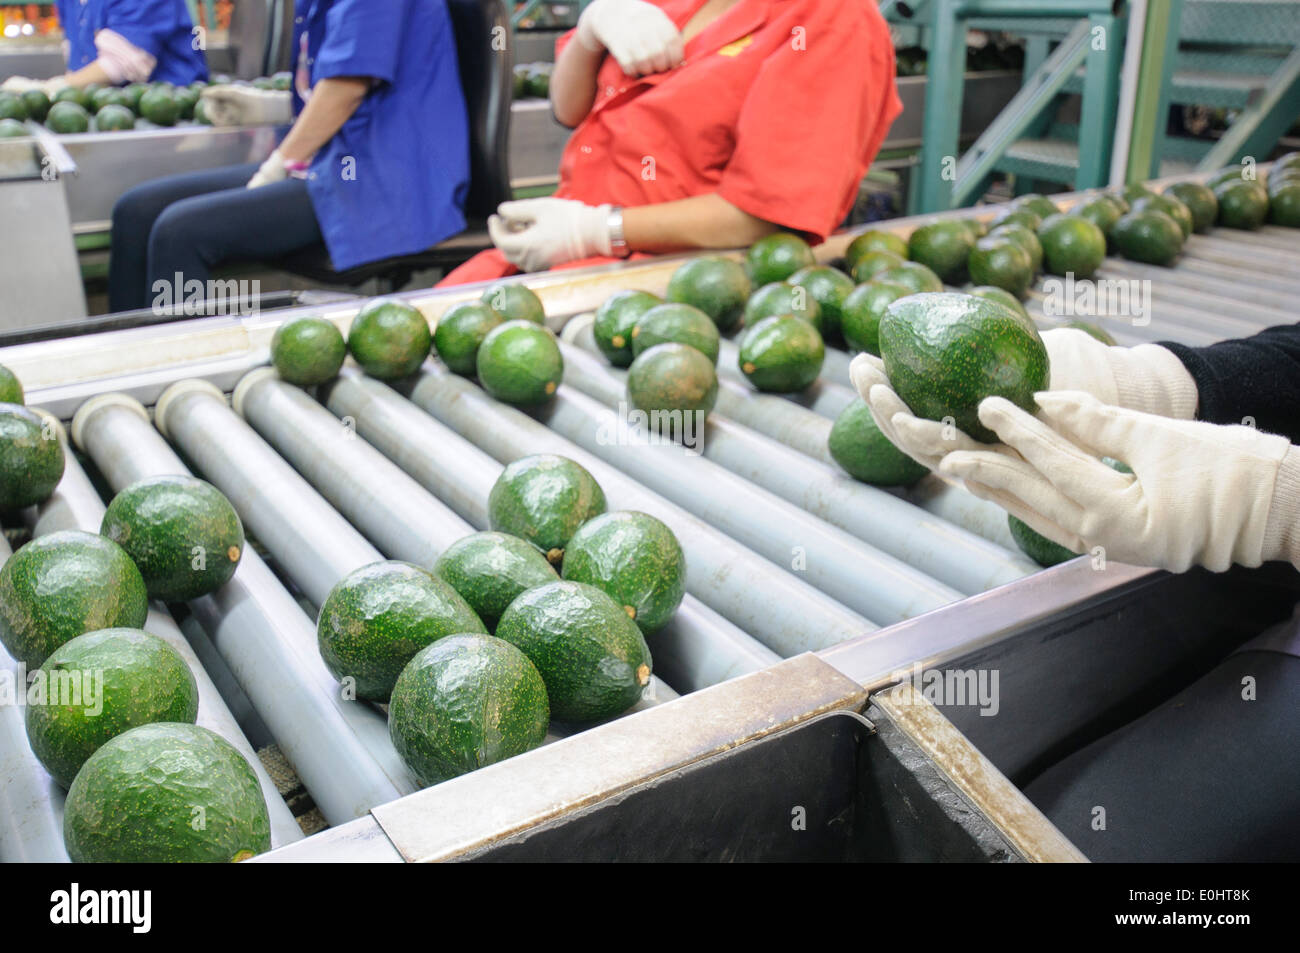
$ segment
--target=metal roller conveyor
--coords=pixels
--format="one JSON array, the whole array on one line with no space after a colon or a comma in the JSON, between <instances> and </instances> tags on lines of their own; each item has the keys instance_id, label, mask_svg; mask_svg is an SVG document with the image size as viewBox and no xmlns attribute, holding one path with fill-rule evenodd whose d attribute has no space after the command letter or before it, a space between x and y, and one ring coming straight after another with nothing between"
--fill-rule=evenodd
<instances>
[{"instance_id":1,"label":"metal roller conveyor","mask_svg":"<svg viewBox=\"0 0 1300 953\"><path fill-rule=\"evenodd\" d=\"M199 703L197 725L211 730L232 744L247 760L257 777L269 810L273 847L303 838L303 834L253 747L249 742L211 677L165 607L157 602L151 604L143 629L167 642L179 653L194 676L198 691ZM54 495L36 509L32 531L34 537L65 530L78 530L98 534L106 507L71 451L65 451L65 470ZM62 817L62 796L57 799L57 814ZM60 426L59 438L66 443L66 438Z\"/></svg>"},{"instance_id":2,"label":"metal roller conveyor","mask_svg":"<svg viewBox=\"0 0 1300 953\"><path fill-rule=\"evenodd\" d=\"M861 483L824 464L742 426L715 412L709 416L699 449L708 460L790 502L963 593L971 594L1018 579L1038 569L1037 565L989 541L932 517L892 493ZM626 400L626 373L575 347L564 345L567 384L615 409ZM550 425L581 444L581 431L572 434L557 426L559 403L544 418Z\"/></svg>"},{"instance_id":3,"label":"metal roller conveyor","mask_svg":"<svg viewBox=\"0 0 1300 953\"><path fill-rule=\"evenodd\" d=\"M774 651L786 656L837 643L875 629L872 623L721 533L555 433L518 410L498 403L470 382L457 377L436 362L429 362L413 385L409 399L503 462L531 453L557 453L578 461L596 477L613 507L640 510L661 519L673 529L687 554L687 590Z\"/></svg>"},{"instance_id":4,"label":"metal roller conveyor","mask_svg":"<svg viewBox=\"0 0 1300 953\"><path fill-rule=\"evenodd\" d=\"M386 431L369 410L378 403L357 389L360 406L340 414L352 423L345 430L338 419L300 389L282 381L272 371L254 371L235 390L234 408L387 554L430 567L440 551L478 528L487 528L485 500L502 466L473 447L447 454L447 439L425 439L420 429L440 426L379 382L372 382L394 401L404 403L416 417ZM779 658L692 600L678 611L670 632L649 637L658 672L671 684L689 691L762 667ZM387 434L386 446L402 447L418 456L427 447L440 447L444 452L428 455L431 460L447 464L450 471L427 490L371 445L376 435L382 441ZM467 511L475 526L450 511L438 498L444 487L455 487L458 493L478 493L479 500ZM359 380L349 375L333 389L346 396L348 383ZM651 697L662 700L667 686L658 684ZM472 460L464 471L459 464L475 456L479 467ZM451 442L463 444L462 438L448 433ZM383 493L372 492L371 487L383 487ZM340 442L340 430L350 435Z\"/></svg>"},{"instance_id":5,"label":"metal roller conveyor","mask_svg":"<svg viewBox=\"0 0 1300 953\"><path fill-rule=\"evenodd\" d=\"M331 825L346 822L417 787L391 747L383 714L365 703L342 699L338 684L319 657L315 625L251 547L245 547L237 573L218 591L188 604ZM142 406L120 395L108 395L84 405L72 422L73 439L91 458L110 485L117 490L146 477L190 472L149 422Z\"/></svg>"}]
</instances>

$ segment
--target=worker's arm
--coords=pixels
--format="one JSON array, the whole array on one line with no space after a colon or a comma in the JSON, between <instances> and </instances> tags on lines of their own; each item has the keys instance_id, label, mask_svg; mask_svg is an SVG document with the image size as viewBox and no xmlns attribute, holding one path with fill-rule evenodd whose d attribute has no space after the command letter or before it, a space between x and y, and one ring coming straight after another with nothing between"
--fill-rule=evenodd
<instances>
[{"instance_id":1,"label":"worker's arm","mask_svg":"<svg viewBox=\"0 0 1300 953\"><path fill-rule=\"evenodd\" d=\"M553 112L558 122L572 129L587 116L595 99L597 73L605 55L605 50L593 51L577 42L569 42L557 60L550 79L550 96Z\"/></svg>"},{"instance_id":2,"label":"worker's arm","mask_svg":"<svg viewBox=\"0 0 1300 953\"><path fill-rule=\"evenodd\" d=\"M98 58L80 69L64 75L61 79L61 85L64 86L80 88L93 83L104 85L111 85L115 83Z\"/></svg>"},{"instance_id":3,"label":"worker's arm","mask_svg":"<svg viewBox=\"0 0 1300 953\"><path fill-rule=\"evenodd\" d=\"M320 80L313 88L310 98L279 147L280 155L287 160L307 161L324 145L329 142L359 107L371 88L372 80L367 77L337 77Z\"/></svg>"},{"instance_id":4,"label":"worker's arm","mask_svg":"<svg viewBox=\"0 0 1300 953\"><path fill-rule=\"evenodd\" d=\"M624 209L624 233L630 250L657 253L695 248L710 249L734 248L748 245L777 230L777 226L742 210L717 194L712 193L674 201Z\"/></svg>"},{"instance_id":5,"label":"worker's arm","mask_svg":"<svg viewBox=\"0 0 1300 953\"><path fill-rule=\"evenodd\" d=\"M91 83L110 85L147 81L152 74L157 64L156 56L114 29L105 28L97 32L94 40L98 56L94 61L62 78L63 86L83 87ZM122 28L142 42L127 26Z\"/></svg>"}]
</instances>

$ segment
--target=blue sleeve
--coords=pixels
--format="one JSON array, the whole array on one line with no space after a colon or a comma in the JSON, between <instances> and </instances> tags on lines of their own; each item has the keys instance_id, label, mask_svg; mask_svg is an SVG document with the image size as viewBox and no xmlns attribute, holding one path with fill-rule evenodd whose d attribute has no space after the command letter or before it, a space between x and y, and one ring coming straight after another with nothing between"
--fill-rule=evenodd
<instances>
[{"instance_id":1,"label":"blue sleeve","mask_svg":"<svg viewBox=\"0 0 1300 953\"><path fill-rule=\"evenodd\" d=\"M177 21L177 4L181 0L106 0L104 26L118 34L135 46L156 58L162 55L167 38L175 31Z\"/></svg>"},{"instance_id":2,"label":"blue sleeve","mask_svg":"<svg viewBox=\"0 0 1300 953\"><path fill-rule=\"evenodd\" d=\"M392 83L397 71L397 61L405 27L409 20L408 8L412 0L335 0L327 14L324 39L315 56L313 80L347 76L362 76Z\"/></svg>"}]
</instances>

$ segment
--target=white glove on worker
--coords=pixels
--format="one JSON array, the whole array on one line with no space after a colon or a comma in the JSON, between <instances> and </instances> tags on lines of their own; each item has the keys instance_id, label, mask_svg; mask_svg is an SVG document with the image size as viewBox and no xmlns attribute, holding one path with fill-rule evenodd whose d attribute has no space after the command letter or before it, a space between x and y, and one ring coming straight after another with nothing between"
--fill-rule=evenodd
<instances>
[{"instance_id":1,"label":"white glove on worker","mask_svg":"<svg viewBox=\"0 0 1300 953\"><path fill-rule=\"evenodd\" d=\"M18 76L11 76L0 85L0 91L10 92L18 95L33 90L39 90L50 98L59 90L68 85L64 76L60 75L51 79L39 80Z\"/></svg>"},{"instance_id":2,"label":"white glove on worker","mask_svg":"<svg viewBox=\"0 0 1300 953\"><path fill-rule=\"evenodd\" d=\"M979 418L1014 454L985 448L956 450L942 458L938 472L961 479L974 495L997 502L1041 534L1074 551L1083 553L1100 544L1109 559L1181 572L1196 564L1220 572L1235 563L1250 567L1272 559L1287 559L1300 566L1300 453L1284 438L1245 427L1176 420L1107 405L1082 392L1045 392L1036 395L1040 415L1030 415L1003 398L989 397L980 406ZM1119 473L1098 459L1104 456L1127 463L1133 473Z\"/></svg>"},{"instance_id":3,"label":"white glove on worker","mask_svg":"<svg viewBox=\"0 0 1300 953\"><path fill-rule=\"evenodd\" d=\"M289 91L277 90L261 90L251 86L219 85L204 89L201 93L207 116L213 126L264 125L281 125L293 122L292 95Z\"/></svg>"},{"instance_id":4,"label":"white glove on worker","mask_svg":"<svg viewBox=\"0 0 1300 953\"><path fill-rule=\"evenodd\" d=\"M672 20L658 7L642 0L593 0L579 18L576 37L583 46L594 53L606 50L628 76L639 76L668 70L680 64L684 58L683 38Z\"/></svg>"},{"instance_id":5,"label":"white glove on worker","mask_svg":"<svg viewBox=\"0 0 1300 953\"><path fill-rule=\"evenodd\" d=\"M506 259L524 271L540 271L571 261L598 255L609 256L612 250L609 220L612 207L608 205L593 207L578 201L552 198L538 198L502 203L488 222L489 234Z\"/></svg>"},{"instance_id":6,"label":"white glove on worker","mask_svg":"<svg viewBox=\"0 0 1300 953\"><path fill-rule=\"evenodd\" d=\"M262 164L246 186L250 190L287 179L289 175L284 158L277 148Z\"/></svg>"}]
</instances>

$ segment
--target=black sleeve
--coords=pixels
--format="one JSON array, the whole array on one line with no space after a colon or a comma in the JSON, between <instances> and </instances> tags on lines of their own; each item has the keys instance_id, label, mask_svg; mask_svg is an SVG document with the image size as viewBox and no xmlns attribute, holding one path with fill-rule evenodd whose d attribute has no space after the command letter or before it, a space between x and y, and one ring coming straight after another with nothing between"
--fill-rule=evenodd
<instances>
[{"instance_id":1,"label":"black sleeve","mask_svg":"<svg viewBox=\"0 0 1300 953\"><path fill-rule=\"evenodd\" d=\"M1208 347L1194 348L1171 342L1159 342L1180 359L1195 380L1199 393L1198 419L1219 424L1238 424L1250 416L1259 430L1282 435L1300 444L1300 324L1270 328L1248 338L1219 342Z\"/></svg>"}]
</instances>

